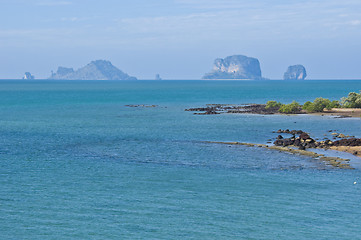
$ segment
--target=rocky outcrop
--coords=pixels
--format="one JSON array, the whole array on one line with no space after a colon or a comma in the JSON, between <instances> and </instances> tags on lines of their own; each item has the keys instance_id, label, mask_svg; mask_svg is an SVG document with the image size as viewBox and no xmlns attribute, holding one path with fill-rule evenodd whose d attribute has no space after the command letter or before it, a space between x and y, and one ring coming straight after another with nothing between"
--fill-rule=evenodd
<instances>
[{"instance_id":1,"label":"rocky outcrop","mask_svg":"<svg viewBox=\"0 0 361 240\"><path fill-rule=\"evenodd\" d=\"M333 146L361 146L361 139L357 138L352 138L348 139L343 139L336 141L333 142Z\"/></svg>"},{"instance_id":2,"label":"rocky outcrop","mask_svg":"<svg viewBox=\"0 0 361 240\"><path fill-rule=\"evenodd\" d=\"M292 146L297 147L301 150L305 150L307 148L316 148L318 147L323 148L327 146L330 146L329 142L318 142L310 137L308 134L299 130L293 130L288 132L292 133L298 132L302 132L297 138L294 134L291 138L284 138L280 135L279 135L274 143L275 146L280 146L285 147Z\"/></svg>"},{"instance_id":3,"label":"rocky outcrop","mask_svg":"<svg viewBox=\"0 0 361 240\"><path fill-rule=\"evenodd\" d=\"M96 60L81 68L75 71L71 68L59 67L56 73L52 73L49 79L75 80L138 80L134 77L132 77L112 65L110 61L100 60Z\"/></svg>"},{"instance_id":4,"label":"rocky outcrop","mask_svg":"<svg viewBox=\"0 0 361 240\"><path fill-rule=\"evenodd\" d=\"M156 80L162 80L162 77L161 79L160 74L156 74L155 79Z\"/></svg>"},{"instance_id":5,"label":"rocky outcrop","mask_svg":"<svg viewBox=\"0 0 361 240\"><path fill-rule=\"evenodd\" d=\"M307 76L306 70L304 66L302 65L292 65L294 66L289 66L287 70L284 74L284 80L304 80Z\"/></svg>"},{"instance_id":6,"label":"rocky outcrop","mask_svg":"<svg viewBox=\"0 0 361 240\"><path fill-rule=\"evenodd\" d=\"M291 130L291 131L288 129L284 130L280 129L276 132L273 133L283 133L295 135L297 134L301 135L299 134L305 133L301 130Z\"/></svg>"},{"instance_id":7,"label":"rocky outcrop","mask_svg":"<svg viewBox=\"0 0 361 240\"><path fill-rule=\"evenodd\" d=\"M319 142L312 138L306 133L300 130L295 130L289 131L288 129L286 130L278 130L277 133L283 133L292 134L293 136L290 138L285 138L281 135L278 136L274 143L275 146L281 146L286 147L290 146L297 147L303 150L307 148L325 148L345 146L346 147L357 147L361 146L361 139L357 138L346 138L336 141L332 142L331 140L327 139L323 141L319 141ZM298 137L294 136L299 133Z\"/></svg>"},{"instance_id":8,"label":"rocky outcrop","mask_svg":"<svg viewBox=\"0 0 361 240\"><path fill-rule=\"evenodd\" d=\"M269 107L268 108L266 104L243 104L239 105L235 104L236 105L230 104L207 104L207 107L193 108L185 109L185 111L191 111L196 112L207 111L205 112L215 111L219 113L242 114L260 114L264 115L275 114L281 114L279 111L279 107ZM303 112L299 111L295 111L291 114L300 114ZM200 114L203 115L205 114Z\"/></svg>"},{"instance_id":9,"label":"rocky outcrop","mask_svg":"<svg viewBox=\"0 0 361 240\"><path fill-rule=\"evenodd\" d=\"M204 75L203 79L248 79L257 80L262 79L260 64L258 59L245 56L241 55L233 55L235 56L230 56L223 59L219 58L215 60L213 68L211 72Z\"/></svg>"},{"instance_id":10,"label":"rocky outcrop","mask_svg":"<svg viewBox=\"0 0 361 240\"><path fill-rule=\"evenodd\" d=\"M25 72L23 79L26 80L31 80L36 78L29 72Z\"/></svg>"},{"instance_id":11,"label":"rocky outcrop","mask_svg":"<svg viewBox=\"0 0 361 240\"><path fill-rule=\"evenodd\" d=\"M274 114L278 112L279 111L271 108L266 108L266 104L258 104L240 105L224 104L226 105L220 104L210 104L206 107L194 108L185 109L185 111L198 112L205 112L203 113L195 113L193 114L200 115L218 114L223 113L231 113L250 114Z\"/></svg>"}]
</instances>

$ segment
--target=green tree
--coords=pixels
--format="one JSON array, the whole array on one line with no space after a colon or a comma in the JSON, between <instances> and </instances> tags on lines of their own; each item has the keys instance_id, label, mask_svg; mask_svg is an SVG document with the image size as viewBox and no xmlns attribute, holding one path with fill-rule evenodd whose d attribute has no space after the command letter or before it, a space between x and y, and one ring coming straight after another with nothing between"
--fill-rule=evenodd
<instances>
[{"instance_id":1,"label":"green tree","mask_svg":"<svg viewBox=\"0 0 361 240\"><path fill-rule=\"evenodd\" d=\"M307 111L308 112L315 112L314 104L312 102L308 101L303 105L302 109Z\"/></svg>"},{"instance_id":2,"label":"green tree","mask_svg":"<svg viewBox=\"0 0 361 240\"><path fill-rule=\"evenodd\" d=\"M348 95L348 97L345 97L341 99L341 103L342 107L347 108L361 108L361 93L357 94L359 93L354 92L350 92Z\"/></svg>"},{"instance_id":3,"label":"green tree","mask_svg":"<svg viewBox=\"0 0 361 240\"><path fill-rule=\"evenodd\" d=\"M326 98L318 97L320 98L316 98L313 103L314 107L314 111L317 112L323 112L323 110L331 104L331 101L328 99L324 99Z\"/></svg>"},{"instance_id":4,"label":"green tree","mask_svg":"<svg viewBox=\"0 0 361 240\"><path fill-rule=\"evenodd\" d=\"M331 102L326 108L330 110L330 109L335 108L340 108L341 106L339 101L335 100Z\"/></svg>"},{"instance_id":5,"label":"green tree","mask_svg":"<svg viewBox=\"0 0 361 240\"><path fill-rule=\"evenodd\" d=\"M268 101L265 108L268 109L276 109L278 110L282 105L282 103L275 101Z\"/></svg>"},{"instance_id":6,"label":"green tree","mask_svg":"<svg viewBox=\"0 0 361 240\"><path fill-rule=\"evenodd\" d=\"M293 101L293 102L289 104L285 104L280 107L279 112L282 113L291 114L300 113L301 109L301 105L295 101Z\"/></svg>"},{"instance_id":7,"label":"green tree","mask_svg":"<svg viewBox=\"0 0 361 240\"><path fill-rule=\"evenodd\" d=\"M333 108L339 108L340 106L340 102L335 100L331 102L329 99L327 99L319 97L314 100L314 102L307 101L303 106L302 109L307 111L308 112L323 112L323 111L325 108L329 110Z\"/></svg>"}]
</instances>

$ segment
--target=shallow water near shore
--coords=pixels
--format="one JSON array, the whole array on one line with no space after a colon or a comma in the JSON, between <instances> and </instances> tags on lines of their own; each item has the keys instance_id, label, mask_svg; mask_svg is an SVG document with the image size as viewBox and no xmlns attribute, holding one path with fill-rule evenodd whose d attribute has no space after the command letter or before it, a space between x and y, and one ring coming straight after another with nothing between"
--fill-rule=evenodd
<instances>
[{"instance_id":1,"label":"shallow water near shore","mask_svg":"<svg viewBox=\"0 0 361 240\"><path fill-rule=\"evenodd\" d=\"M301 129L320 139L330 135L329 130L361 137L360 118L337 119L329 116L314 116L246 115L228 114L205 116L194 115L183 109L211 104L232 104L265 103L268 99L288 103L295 99L301 103L319 97L337 100L351 92L361 90L361 81L307 81L295 82L273 81L108 81L0 81L0 235L2 239L216 239L358 239L361 234L361 171L358 159L353 159L355 170L334 169L315 159L255 147L208 144L203 141L229 141L264 143L278 135L271 132L280 129ZM156 105L156 107L126 107L137 104Z\"/></svg>"}]
</instances>

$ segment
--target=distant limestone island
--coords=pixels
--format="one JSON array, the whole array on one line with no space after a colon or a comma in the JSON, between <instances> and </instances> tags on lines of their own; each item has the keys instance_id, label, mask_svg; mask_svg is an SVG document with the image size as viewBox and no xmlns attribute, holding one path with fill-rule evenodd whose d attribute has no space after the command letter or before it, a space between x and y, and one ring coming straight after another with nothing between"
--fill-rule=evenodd
<instances>
[{"instance_id":1,"label":"distant limestone island","mask_svg":"<svg viewBox=\"0 0 361 240\"><path fill-rule=\"evenodd\" d=\"M249 57L242 55L235 55L224 58L217 58L214 62L213 68L210 72L205 74L202 79L209 80L269 80L266 78L262 77L262 73L259 60L257 58ZM113 65L110 61L104 60L96 60L76 70L70 68L59 66L56 72L52 71L51 76L47 79L58 80L137 80L137 77L130 76ZM304 80L307 76L306 69L302 64L289 66L283 77L284 80ZM35 78L30 72L26 72L23 79L30 80ZM159 73L155 75L155 80L162 80Z\"/></svg>"},{"instance_id":2,"label":"distant limestone island","mask_svg":"<svg viewBox=\"0 0 361 240\"><path fill-rule=\"evenodd\" d=\"M33 80L36 78L29 72L25 72L25 73L22 79L27 80Z\"/></svg>"},{"instance_id":3,"label":"distant limestone island","mask_svg":"<svg viewBox=\"0 0 361 240\"><path fill-rule=\"evenodd\" d=\"M262 77L262 74L259 60L256 58L249 57L242 55L232 55L234 56L229 56L223 59L218 57L214 62L212 71L204 75L202 79L209 80L265 80L267 79ZM307 77L306 71L304 66L300 65L289 66L287 71L284 75L284 80L303 80Z\"/></svg>"},{"instance_id":4,"label":"distant limestone island","mask_svg":"<svg viewBox=\"0 0 361 240\"><path fill-rule=\"evenodd\" d=\"M223 59L218 57L214 62L213 68L211 72L204 75L203 79L210 80L216 79L223 80L231 79L248 80L263 80L261 72L260 64L258 59L245 56L241 55L232 55L234 56L229 56Z\"/></svg>"},{"instance_id":5,"label":"distant limestone island","mask_svg":"<svg viewBox=\"0 0 361 240\"><path fill-rule=\"evenodd\" d=\"M304 80L307 76L306 70L304 66L302 65L292 65L294 66L289 66L287 70L284 75L284 80Z\"/></svg>"},{"instance_id":6,"label":"distant limestone island","mask_svg":"<svg viewBox=\"0 0 361 240\"><path fill-rule=\"evenodd\" d=\"M155 79L156 80L162 80L162 77L161 79L160 74L156 74Z\"/></svg>"},{"instance_id":7,"label":"distant limestone island","mask_svg":"<svg viewBox=\"0 0 361 240\"><path fill-rule=\"evenodd\" d=\"M85 66L75 71L73 68L59 67L56 73L52 73L49 79L61 80L137 80L137 78L130 76L114 66L112 64L110 61L102 60L97 60L91 62Z\"/></svg>"}]
</instances>

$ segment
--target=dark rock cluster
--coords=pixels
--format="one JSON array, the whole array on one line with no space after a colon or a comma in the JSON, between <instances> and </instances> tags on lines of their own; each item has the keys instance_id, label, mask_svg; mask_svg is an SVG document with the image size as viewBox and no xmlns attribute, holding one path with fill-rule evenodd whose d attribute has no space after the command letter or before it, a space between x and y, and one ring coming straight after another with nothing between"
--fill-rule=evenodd
<instances>
[{"instance_id":1,"label":"dark rock cluster","mask_svg":"<svg viewBox=\"0 0 361 240\"><path fill-rule=\"evenodd\" d=\"M276 132L279 133L293 134L292 135L300 134L305 133L301 130L291 130L291 131L288 129L284 130L280 129Z\"/></svg>"},{"instance_id":2,"label":"dark rock cluster","mask_svg":"<svg viewBox=\"0 0 361 240\"><path fill-rule=\"evenodd\" d=\"M249 104L251 105L246 105L238 107L239 108L228 109L227 113L243 113L260 114L274 114L278 112L278 109L276 109L266 108L266 105L264 104Z\"/></svg>"},{"instance_id":3,"label":"dark rock cluster","mask_svg":"<svg viewBox=\"0 0 361 240\"><path fill-rule=\"evenodd\" d=\"M212 109L209 109L204 112L200 113L193 113L196 115L211 115L220 114L220 113Z\"/></svg>"},{"instance_id":4,"label":"dark rock cluster","mask_svg":"<svg viewBox=\"0 0 361 240\"><path fill-rule=\"evenodd\" d=\"M281 129L276 132L279 133L283 133L292 134L293 136L289 138L284 138L280 135L279 135L273 145L285 147L290 146L298 147L299 149L304 150L307 148L328 148L332 146L361 146L361 139L357 138L347 138L332 142L331 140L319 141L319 142L312 138L307 133L302 131L303 130L281 130ZM296 135L300 135L297 138Z\"/></svg>"},{"instance_id":5,"label":"dark rock cluster","mask_svg":"<svg viewBox=\"0 0 361 240\"><path fill-rule=\"evenodd\" d=\"M343 139L339 140L333 142L333 146L361 146L361 139L359 138L351 138L347 139Z\"/></svg>"},{"instance_id":6,"label":"dark rock cluster","mask_svg":"<svg viewBox=\"0 0 361 240\"><path fill-rule=\"evenodd\" d=\"M284 138L280 135L278 136L276 142L275 140L274 145L279 146L287 147L288 146L293 146L297 147L302 150L306 149L307 148L315 148L319 146L319 144L306 133L304 132L302 132L297 138L294 134L291 138ZM293 132L298 132L295 130L293 130Z\"/></svg>"}]
</instances>

